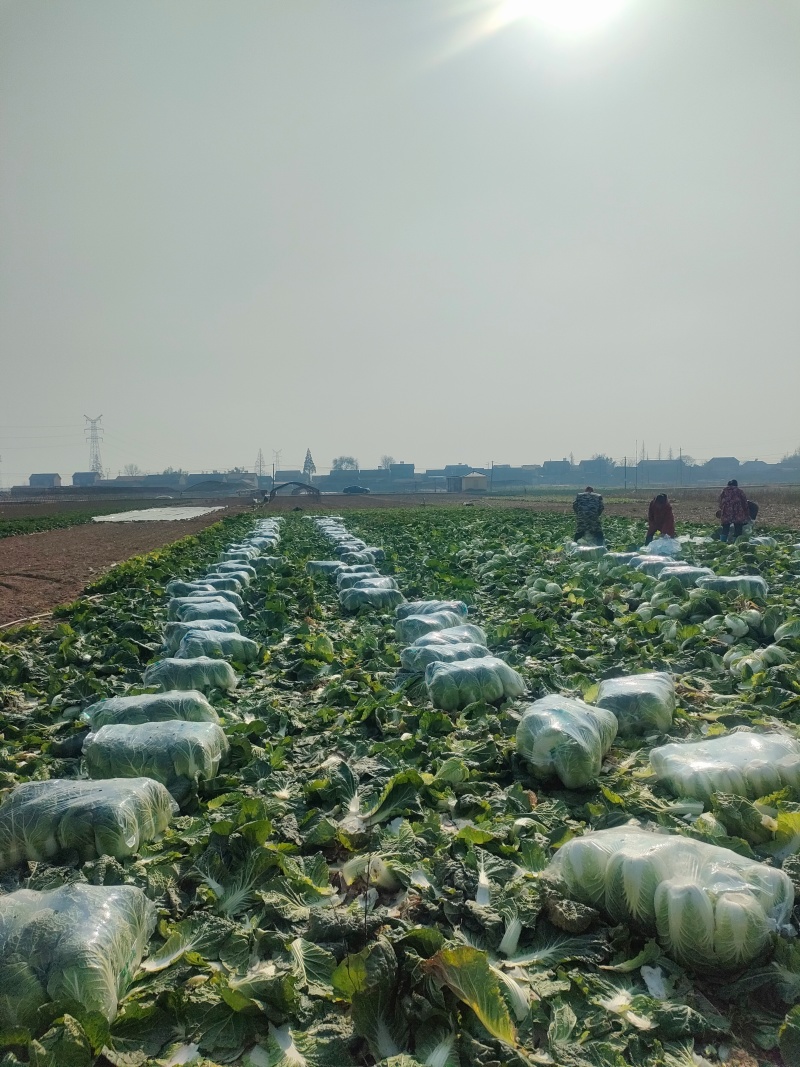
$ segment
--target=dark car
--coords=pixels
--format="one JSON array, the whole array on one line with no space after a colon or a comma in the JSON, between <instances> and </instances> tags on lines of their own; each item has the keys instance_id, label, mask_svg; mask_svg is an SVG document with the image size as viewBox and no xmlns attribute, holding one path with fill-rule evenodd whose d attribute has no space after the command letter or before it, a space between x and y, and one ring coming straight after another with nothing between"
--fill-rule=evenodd
<instances>
[{"instance_id":1,"label":"dark car","mask_svg":"<svg viewBox=\"0 0 800 1067\"><path fill-rule=\"evenodd\" d=\"M342 494L352 495L369 494L371 489L358 485L351 485L342 489Z\"/></svg>"}]
</instances>

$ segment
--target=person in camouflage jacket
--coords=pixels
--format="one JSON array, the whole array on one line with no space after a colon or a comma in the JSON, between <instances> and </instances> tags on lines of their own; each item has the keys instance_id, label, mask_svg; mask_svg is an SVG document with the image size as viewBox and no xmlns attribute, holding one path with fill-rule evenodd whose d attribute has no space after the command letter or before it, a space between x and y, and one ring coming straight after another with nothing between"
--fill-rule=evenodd
<instances>
[{"instance_id":1,"label":"person in camouflage jacket","mask_svg":"<svg viewBox=\"0 0 800 1067\"><path fill-rule=\"evenodd\" d=\"M604 508L602 495L595 493L591 486L587 486L584 492L578 494L573 504L573 510L576 516L576 531L573 539L578 542L582 538L591 543L600 545L605 543L600 518Z\"/></svg>"}]
</instances>

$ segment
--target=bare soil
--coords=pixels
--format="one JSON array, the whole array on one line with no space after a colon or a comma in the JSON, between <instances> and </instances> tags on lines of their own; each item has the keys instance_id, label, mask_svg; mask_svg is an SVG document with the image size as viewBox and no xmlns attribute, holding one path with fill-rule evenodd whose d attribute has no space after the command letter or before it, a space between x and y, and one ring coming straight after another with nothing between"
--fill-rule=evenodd
<instances>
[{"instance_id":1,"label":"bare soil","mask_svg":"<svg viewBox=\"0 0 800 1067\"><path fill-rule=\"evenodd\" d=\"M0 539L0 626L51 611L54 606L74 600L93 581L110 568L136 555L149 552L204 529L226 515L242 511L241 506L235 505L224 512L218 511L190 520L163 522L115 523L93 523L55 530Z\"/></svg>"}]
</instances>

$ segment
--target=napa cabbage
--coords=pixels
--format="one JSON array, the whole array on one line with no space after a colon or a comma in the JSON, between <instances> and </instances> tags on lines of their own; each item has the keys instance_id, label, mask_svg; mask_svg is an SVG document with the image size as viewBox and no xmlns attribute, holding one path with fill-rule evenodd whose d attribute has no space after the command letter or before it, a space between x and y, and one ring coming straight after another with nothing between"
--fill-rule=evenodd
<instances>
[{"instance_id":1,"label":"napa cabbage","mask_svg":"<svg viewBox=\"0 0 800 1067\"><path fill-rule=\"evenodd\" d=\"M462 660L450 663L436 662L429 664L425 671L425 685L434 707L452 712L479 701L490 703L505 699L513 699L523 695L527 686L520 675L503 661L492 656L485 657Z\"/></svg>"},{"instance_id":2,"label":"napa cabbage","mask_svg":"<svg viewBox=\"0 0 800 1067\"><path fill-rule=\"evenodd\" d=\"M604 680L600 684L595 705L615 713L618 725L618 732L621 737L637 736L666 732L672 723L675 706L675 690L673 676L664 672L652 672Z\"/></svg>"},{"instance_id":3,"label":"napa cabbage","mask_svg":"<svg viewBox=\"0 0 800 1067\"><path fill-rule=\"evenodd\" d=\"M593 708L579 699L549 694L526 707L516 733L516 749L529 765L534 775L543 779L558 777L567 788L579 788L588 784L600 773L603 757L612 744L617 734L617 720L613 712L600 708Z\"/></svg>"}]
</instances>

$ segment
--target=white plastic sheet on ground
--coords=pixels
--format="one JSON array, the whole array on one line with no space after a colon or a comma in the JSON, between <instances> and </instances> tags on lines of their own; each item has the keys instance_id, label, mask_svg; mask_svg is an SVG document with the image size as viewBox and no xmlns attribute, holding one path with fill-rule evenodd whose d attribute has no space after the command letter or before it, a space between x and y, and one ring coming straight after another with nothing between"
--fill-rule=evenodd
<instances>
[{"instance_id":1,"label":"white plastic sheet on ground","mask_svg":"<svg viewBox=\"0 0 800 1067\"><path fill-rule=\"evenodd\" d=\"M777 930L788 925L794 901L793 884L785 873L722 848L677 835L654 833L634 825L590 832L563 844L547 869L565 883L570 895L586 904L603 908L615 921L656 933L663 947L682 965L706 970L737 969L757 958L768 946Z\"/></svg>"},{"instance_id":2,"label":"white plastic sheet on ground","mask_svg":"<svg viewBox=\"0 0 800 1067\"><path fill-rule=\"evenodd\" d=\"M653 749L650 754L650 764L659 778L678 796L707 800L716 792L729 793L756 800L786 787L796 792L800 789L800 742L779 732L757 733L741 728L719 737L692 743L673 743Z\"/></svg>"},{"instance_id":3,"label":"white plastic sheet on ground","mask_svg":"<svg viewBox=\"0 0 800 1067\"><path fill-rule=\"evenodd\" d=\"M224 510L224 506L206 507L177 507L152 508L97 516L93 516L92 522L141 522L164 521L177 521L196 518L220 510Z\"/></svg>"}]
</instances>

